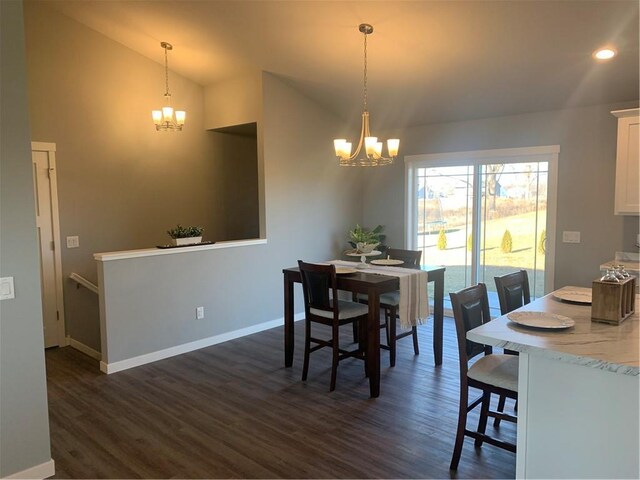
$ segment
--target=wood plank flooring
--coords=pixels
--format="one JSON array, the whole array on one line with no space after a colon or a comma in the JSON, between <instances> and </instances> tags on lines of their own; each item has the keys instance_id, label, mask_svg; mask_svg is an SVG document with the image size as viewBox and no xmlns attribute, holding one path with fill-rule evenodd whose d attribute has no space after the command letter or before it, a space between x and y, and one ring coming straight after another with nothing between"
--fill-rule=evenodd
<instances>
[{"instance_id":1,"label":"wood plank flooring","mask_svg":"<svg viewBox=\"0 0 640 480\"><path fill-rule=\"evenodd\" d=\"M328 348L312 354L308 382L301 382L303 322L296 323L296 349L293 368L284 368L283 329L278 328L111 375L100 374L96 361L69 347L46 351L52 453L58 478L511 478L515 477L515 454L487 445L475 450L472 440L466 439L458 472L448 471L456 428L459 379L453 319L445 319L444 366L434 368L431 344L432 324L419 327L421 355L414 356L410 339L399 341L396 367L388 368L388 352L381 352L381 396L371 400L362 362L351 358L340 363L336 391L329 393L330 355ZM511 441L515 441L515 426L504 421L498 434ZM477 416L471 416L470 425L476 425ZM490 425L487 433L496 433Z\"/></svg>"}]
</instances>

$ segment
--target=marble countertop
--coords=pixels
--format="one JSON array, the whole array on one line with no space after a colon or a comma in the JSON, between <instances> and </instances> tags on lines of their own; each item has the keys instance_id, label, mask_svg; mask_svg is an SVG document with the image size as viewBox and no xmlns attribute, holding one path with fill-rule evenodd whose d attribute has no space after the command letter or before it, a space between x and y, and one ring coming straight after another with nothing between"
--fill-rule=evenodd
<instances>
[{"instance_id":1,"label":"marble countertop","mask_svg":"<svg viewBox=\"0 0 640 480\"><path fill-rule=\"evenodd\" d=\"M640 305L640 295L636 295L636 312L620 325L613 325L591 321L591 306L565 303L548 294L519 309L523 311L543 311L562 315L572 318L575 322L575 326L564 330L545 330L523 327L512 322L504 315L467 333L467 338L485 344L517 351L622 374L636 376L640 375L640 317L637 310Z\"/></svg>"}]
</instances>

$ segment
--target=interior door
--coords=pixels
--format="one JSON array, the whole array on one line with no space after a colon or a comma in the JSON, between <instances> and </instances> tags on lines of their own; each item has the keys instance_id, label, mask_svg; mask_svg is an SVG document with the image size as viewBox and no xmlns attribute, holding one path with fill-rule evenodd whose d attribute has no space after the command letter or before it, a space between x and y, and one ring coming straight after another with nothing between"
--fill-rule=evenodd
<instances>
[{"instance_id":1,"label":"interior door","mask_svg":"<svg viewBox=\"0 0 640 480\"><path fill-rule=\"evenodd\" d=\"M53 171L53 165L51 165L49 151L33 150L32 155L37 229L40 251L40 262L42 297L44 338L45 348L63 345L64 335L64 326L61 327L58 300L60 292L58 290L58 277L60 273L56 267L55 249L60 247L54 243L54 214L57 215L57 208L54 209L51 175Z\"/></svg>"}]
</instances>

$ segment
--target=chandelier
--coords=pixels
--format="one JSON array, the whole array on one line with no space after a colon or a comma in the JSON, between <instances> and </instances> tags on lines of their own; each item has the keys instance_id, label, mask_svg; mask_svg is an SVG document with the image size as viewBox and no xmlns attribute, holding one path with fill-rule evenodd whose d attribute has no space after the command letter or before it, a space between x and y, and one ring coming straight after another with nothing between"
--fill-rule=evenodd
<instances>
[{"instance_id":1,"label":"chandelier","mask_svg":"<svg viewBox=\"0 0 640 480\"><path fill-rule=\"evenodd\" d=\"M175 130L180 132L185 122L186 112L177 110L174 113L174 109L171 106L171 95L169 92L168 65L168 51L173 49L172 45L166 42L161 42L161 46L165 51L165 80L166 88L164 96L165 98L165 106L160 110L152 110L152 117L158 131L163 130L171 131Z\"/></svg>"},{"instance_id":2,"label":"chandelier","mask_svg":"<svg viewBox=\"0 0 640 480\"><path fill-rule=\"evenodd\" d=\"M367 35L373 34L373 27L368 24L360 24L359 31L364 34L364 58L363 103L362 124L360 138L355 152L351 154L353 144L345 139L335 139L334 142L335 153L339 160L340 166L379 166L391 164L398 153L399 145L399 139L391 139L387 140L387 145L388 157L382 156L382 142L378 142L378 138L371 136L369 125L369 113L367 109Z\"/></svg>"}]
</instances>

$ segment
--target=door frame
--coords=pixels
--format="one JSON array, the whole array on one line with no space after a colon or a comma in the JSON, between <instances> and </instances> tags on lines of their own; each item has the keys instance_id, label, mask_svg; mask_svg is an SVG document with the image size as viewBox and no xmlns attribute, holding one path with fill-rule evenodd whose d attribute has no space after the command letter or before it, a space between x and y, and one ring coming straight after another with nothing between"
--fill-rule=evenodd
<instances>
[{"instance_id":1,"label":"door frame","mask_svg":"<svg viewBox=\"0 0 640 480\"><path fill-rule=\"evenodd\" d=\"M61 251L62 247L60 234L59 211L57 187L57 170L55 154L56 150L56 144L47 142L31 142L31 147L32 153L36 151L41 152L45 152L48 154L49 168L49 181L51 200L52 236L53 236L54 248L53 252L54 256L55 282L56 294L56 307L58 323L58 341L60 347L68 345L68 340L66 336L66 327L64 311L64 302Z\"/></svg>"},{"instance_id":2,"label":"door frame","mask_svg":"<svg viewBox=\"0 0 640 480\"><path fill-rule=\"evenodd\" d=\"M546 227L545 284L545 294L554 290L555 274L555 246L556 232L558 165L560 149L559 145L510 148L413 155L405 156L405 248L414 249L415 245L417 222L417 209L415 205L415 196L417 192L417 184L416 169L421 168L467 165L477 166L488 162L501 163L548 162L547 206Z\"/></svg>"}]
</instances>

